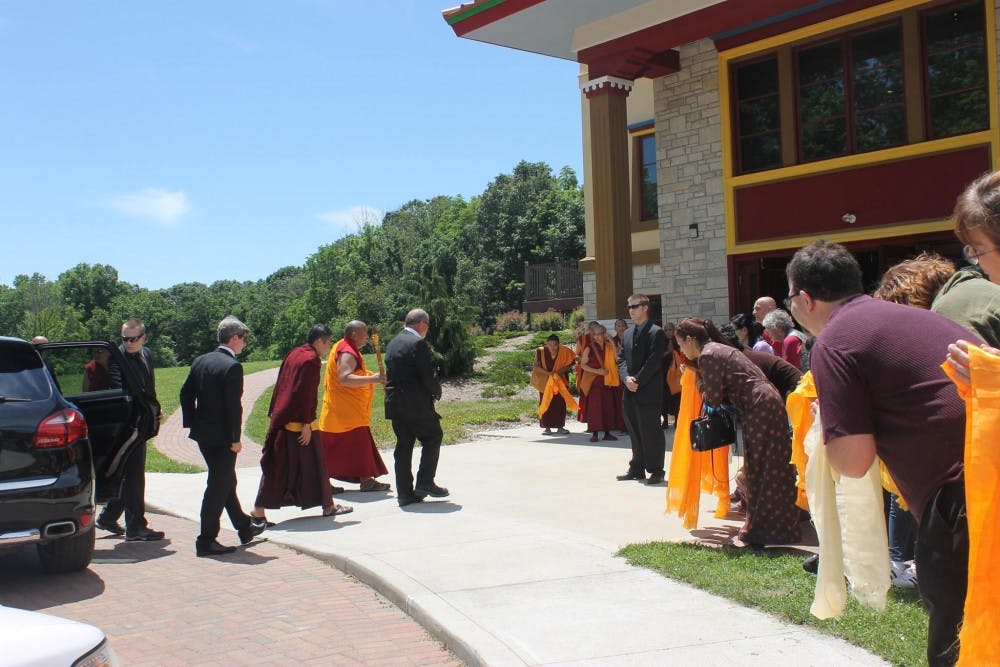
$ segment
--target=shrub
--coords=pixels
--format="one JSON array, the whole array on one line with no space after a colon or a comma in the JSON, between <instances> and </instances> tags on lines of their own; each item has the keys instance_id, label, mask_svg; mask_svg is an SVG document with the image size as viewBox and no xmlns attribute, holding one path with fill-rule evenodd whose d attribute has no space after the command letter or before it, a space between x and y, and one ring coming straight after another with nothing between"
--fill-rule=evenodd
<instances>
[{"instance_id":1,"label":"shrub","mask_svg":"<svg viewBox=\"0 0 1000 667\"><path fill-rule=\"evenodd\" d=\"M545 312L537 315L532 318L531 328L533 331L552 330L562 330L565 326L565 321L563 315L557 311L550 309Z\"/></svg>"},{"instance_id":2,"label":"shrub","mask_svg":"<svg viewBox=\"0 0 1000 667\"><path fill-rule=\"evenodd\" d=\"M513 310L498 316L496 324L495 330L499 332L504 331L524 331L528 329L527 319L527 315L517 310Z\"/></svg>"},{"instance_id":3,"label":"shrub","mask_svg":"<svg viewBox=\"0 0 1000 667\"><path fill-rule=\"evenodd\" d=\"M574 328L579 323L585 320L584 307L581 305L570 313L568 317L568 324L569 328Z\"/></svg>"}]
</instances>

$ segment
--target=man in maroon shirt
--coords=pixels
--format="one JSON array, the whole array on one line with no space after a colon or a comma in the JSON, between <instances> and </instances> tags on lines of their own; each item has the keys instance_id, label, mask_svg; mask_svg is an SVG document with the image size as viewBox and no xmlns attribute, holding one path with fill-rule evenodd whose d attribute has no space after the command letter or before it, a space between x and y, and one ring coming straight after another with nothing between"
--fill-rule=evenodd
<instances>
[{"instance_id":1,"label":"man in maroon shirt","mask_svg":"<svg viewBox=\"0 0 1000 667\"><path fill-rule=\"evenodd\" d=\"M848 477L863 477L877 456L884 462L919 524L916 557L920 591L929 611L928 660L930 665L953 665L958 655L958 629L961 622L967 582L968 539L963 478L965 407L955 388L939 367L949 340L971 335L965 329L934 312L873 299L862 293L862 273L857 261L844 246L819 240L798 251L786 267L792 316L817 337L811 353L811 367L816 385L829 465Z\"/></svg>"}]
</instances>

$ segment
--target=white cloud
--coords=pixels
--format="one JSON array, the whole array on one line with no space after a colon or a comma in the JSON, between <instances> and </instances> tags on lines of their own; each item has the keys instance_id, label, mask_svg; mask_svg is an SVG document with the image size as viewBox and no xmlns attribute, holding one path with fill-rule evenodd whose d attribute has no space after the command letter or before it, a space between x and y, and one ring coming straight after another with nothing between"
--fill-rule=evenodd
<instances>
[{"instance_id":1,"label":"white cloud","mask_svg":"<svg viewBox=\"0 0 1000 667\"><path fill-rule=\"evenodd\" d=\"M146 188L137 192L116 196L108 200L108 205L126 216L148 219L165 226L173 227L191 210L187 195L183 191L171 192L161 188Z\"/></svg>"},{"instance_id":2,"label":"white cloud","mask_svg":"<svg viewBox=\"0 0 1000 667\"><path fill-rule=\"evenodd\" d=\"M344 234L354 233L367 224L380 225L382 221L384 214L381 210L367 205L359 205L348 208L320 213L317 218L327 223L333 229Z\"/></svg>"}]
</instances>

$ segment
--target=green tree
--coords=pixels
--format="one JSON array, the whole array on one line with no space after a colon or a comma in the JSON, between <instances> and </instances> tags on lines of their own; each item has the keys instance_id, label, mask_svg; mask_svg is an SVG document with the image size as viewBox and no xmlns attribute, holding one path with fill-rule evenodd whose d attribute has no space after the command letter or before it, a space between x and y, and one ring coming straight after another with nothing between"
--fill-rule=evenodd
<instances>
[{"instance_id":1,"label":"green tree","mask_svg":"<svg viewBox=\"0 0 1000 667\"><path fill-rule=\"evenodd\" d=\"M95 309L100 308L106 309L114 297L122 291L117 270L110 265L81 263L59 275L57 282L59 289L66 304L71 306L79 312L85 322L89 321Z\"/></svg>"}]
</instances>

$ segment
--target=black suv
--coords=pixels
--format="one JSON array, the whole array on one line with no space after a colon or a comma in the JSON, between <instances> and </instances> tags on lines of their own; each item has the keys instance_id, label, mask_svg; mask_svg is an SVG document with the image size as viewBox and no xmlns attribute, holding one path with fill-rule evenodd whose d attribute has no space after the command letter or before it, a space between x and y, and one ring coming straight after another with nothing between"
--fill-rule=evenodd
<instances>
[{"instance_id":1,"label":"black suv","mask_svg":"<svg viewBox=\"0 0 1000 667\"><path fill-rule=\"evenodd\" d=\"M95 545L95 505L120 494L124 461L136 446L156 434L159 407L145 402L130 388L139 386L115 344L100 341L44 344L37 346L16 338L0 337L0 547L35 543L43 568L54 573L79 570L89 566Z\"/></svg>"}]
</instances>

